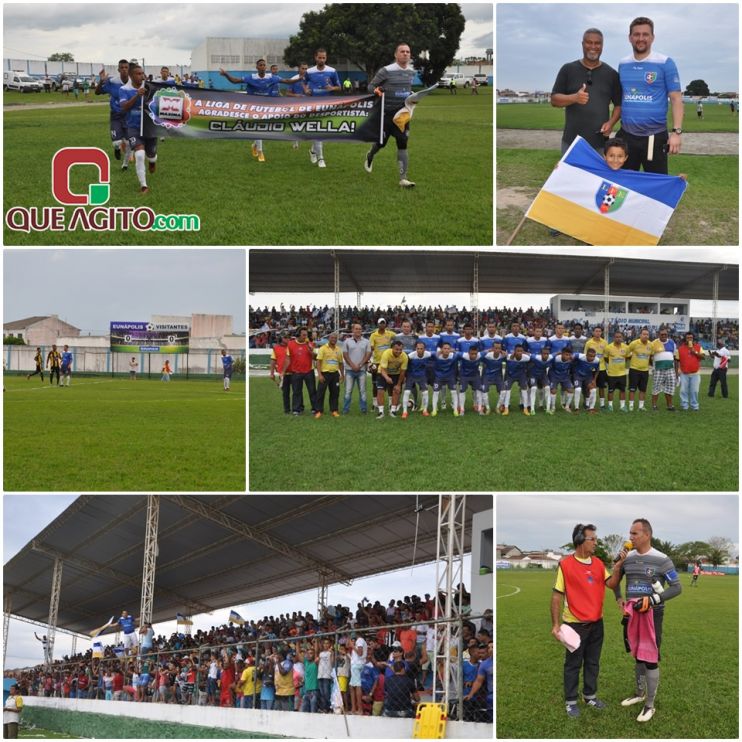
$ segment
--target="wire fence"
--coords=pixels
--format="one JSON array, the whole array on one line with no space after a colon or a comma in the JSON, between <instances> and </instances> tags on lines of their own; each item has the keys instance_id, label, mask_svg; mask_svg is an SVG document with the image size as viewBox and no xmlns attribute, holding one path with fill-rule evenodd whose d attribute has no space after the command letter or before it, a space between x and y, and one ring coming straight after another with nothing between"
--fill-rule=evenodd
<instances>
[{"instance_id":1,"label":"wire fence","mask_svg":"<svg viewBox=\"0 0 742 742\"><path fill-rule=\"evenodd\" d=\"M445 620L376 626L368 629L343 628L331 632L277 639L273 637L171 650L141 650L129 656L87 657L81 660L53 664L48 673L43 667L5 672L18 680L22 695L147 703L161 703L323 713L340 713L413 718L420 698L441 702L445 696L444 657L434 659L436 631L442 631ZM453 621L462 640L449 652L462 665L462 693L449 686L449 718L492 723L491 673L489 684L480 680L478 691L472 692L481 663L492 657L492 644L484 645L471 633L472 621L483 617L470 616ZM435 698L431 695L435 673Z\"/></svg>"}]
</instances>

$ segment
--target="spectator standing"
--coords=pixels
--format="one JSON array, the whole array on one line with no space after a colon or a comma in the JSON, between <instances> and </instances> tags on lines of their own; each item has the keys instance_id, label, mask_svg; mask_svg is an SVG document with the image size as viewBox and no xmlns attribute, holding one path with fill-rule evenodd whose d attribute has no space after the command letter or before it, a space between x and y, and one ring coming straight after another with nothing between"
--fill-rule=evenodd
<instances>
[{"instance_id":1,"label":"spectator standing","mask_svg":"<svg viewBox=\"0 0 742 742\"><path fill-rule=\"evenodd\" d=\"M721 393L723 398L728 398L727 375L728 366L730 358L730 352L725 346L724 340L720 338L717 341L717 349L709 353L713 358L713 368L709 384L708 393L708 397L714 397L717 383L721 384Z\"/></svg>"},{"instance_id":2,"label":"spectator standing","mask_svg":"<svg viewBox=\"0 0 742 742\"><path fill-rule=\"evenodd\" d=\"M268 656L263 661L260 669L262 686L260 690L260 708L263 710L272 710L275 702L275 663L272 656Z\"/></svg>"},{"instance_id":3,"label":"spectator standing","mask_svg":"<svg viewBox=\"0 0 742 742\"><path fill-rule=\"evenodd\" d=\"M366 662L367 650L367 642L359 636L356 640L351 657L350 691L351 697L351 713L355 715L362 715L362 698L361 673Z\"/></svg>"},{"instance_id":4,"label":"spectator standing","mask_svg":"<svg viewBox=\"0 0 742 742\"><path fill-rule=\"evenodd\" d=\"M298 654L303 663L304 673L304 692L301 707L301 712L317 713L318 709L319 695L318 672L318 666L319 658L315 656L315 648L308 648L304 655Z\"/></svg>"},{"instance_id":5,"label":"spectator standing","mask_svg":"<svg viewBox=\"0 0 742 742\"><path fill-rule=\"evenodd\" d=\"M358 384L360 409L364 415L367 411L367 364L372 355L370 341L362 336L362 327L360 323L353 323L352 328L352 336L344 341L343 359L345 363L345 394L343 408L343 414L347 414L350 410L351 398L354 385Z\"/></svg>"},{"instance_id":6,"label":"spectator standing","mask_svg":"<svg viewBox=\"0 0 742 742\"><path fill-rule=\"evenodd\" d=\"M304 327L298 331L297 337L289 341L287 356L284 362L284 374L287 370L291 374L293 395L293 415L299 415L304 411L303 398L303 388L305 384L309 395L309 402L313 415L316 411L316 389L313 359L314 346L308 339L308 329Z\"/></svg>"},{"instance_id":7,"label":"spectator standing","mask_svg":"<svg viewBox=\"0 0 742 742\"><path fill-rule=\"evenodd\" d=\"M322 639L322 648L319 652L318 657L318 682L319 698L318 709L320 712L327 713L331 711L332 671L334 664L334 651L332 647L332 641L328 638Z\"/></svg>"},{"instance_id":8,"label":"spectator standing","mask_svg":"<svg viewBox=\"0 0 742 742\"><path fill-rule=\"evenodd\" d=\"M688 331L685 335L684 343L678 348L680 372L679 376L681 409L699 411L698 393L700 386L700 364L704 354L700 344L695 342L693 333Z\"/></svg>"},{"instance_id":9,"label":"spectator standing","mask_svg":"<svg viewBox=\"0 0 742 742\"><path fill-rule=\"evenodd\" d=\"M414 682L407 673L404 661L395 661L392 666L393 674L385 679L384 707L383 716L390 717L412 718L414 714L414 708L413 703L419 702L419 695Z\"/></svg>"},{"instance_id":10,"label":"spectator standing","mask_svg":"<svg viewBox=\"0 0 742 742\"><path fill-rule=\"evenodd\" d=\"M292 711L295 691L293 680L293 663L291 658L287 654L285 650L280 650L274 655L275 669L274 679L275 685L275 697L274 708L277 710Z\"/></svg>"},{"instance_id":11,"label":"spectator standing","mask_svg":"<svg viewBox=\"0 0 742 742\"><path fill-rule=\"evenodd\" d=\"M23 711L23 700L19 693L18 684L12 684L9 690L9 695L4 704L3 718L4 734L4 738L18 738L18 730L22 709Z\"/></svg>"}]
</instances>

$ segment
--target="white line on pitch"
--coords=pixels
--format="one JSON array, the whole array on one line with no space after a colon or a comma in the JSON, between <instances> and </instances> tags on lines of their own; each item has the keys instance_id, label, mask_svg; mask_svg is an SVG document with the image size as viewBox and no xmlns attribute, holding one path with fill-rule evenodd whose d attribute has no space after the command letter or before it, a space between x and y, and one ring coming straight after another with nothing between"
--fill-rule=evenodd
<instances>
[{"instance_id":1,"label":"white line on pitch","mask_svg":"<svg viewBox=\"0 0 742 742\"><path fill-rule=\"evenodd\" d=\"M496 596L499 600L499 598L510 597L515 595L521 592L521 588L517 587L515 587L515 591L507 594L505 595L500 595ZM504 585L504 586L513 587L513 586L508 585Z\"/></svg>"}]
</instances>

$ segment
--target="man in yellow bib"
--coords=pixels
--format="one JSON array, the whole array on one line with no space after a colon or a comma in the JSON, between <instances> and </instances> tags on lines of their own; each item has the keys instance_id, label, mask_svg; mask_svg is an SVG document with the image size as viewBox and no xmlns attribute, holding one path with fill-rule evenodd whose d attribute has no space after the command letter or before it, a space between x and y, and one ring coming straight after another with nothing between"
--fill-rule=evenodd
<instances>
[{"instance_id":1,"label":"man in yellow bib","mask_svg":"<svg viewBox=\"0 0 742 742\"><path fill-rule=\"evenodd\" d=\"M642 328L639 339L630 343L628 347L630 355L629 374L629 412L634 410L634 396L637 388L639 392L638 411L646 411L645 399L648 383L650 359L653 353L653 345L649 340L649 332L648 328Z\"/></svg>"},{"instance_id":2,"label":"man in yellow bib","mask_svg":"<svg viewBox=\"0 0 742 742\"><path fill-rule=\"evenodd\" d=\"M629 356L629 348L623 341L623 332L616 330L613 342L607 346L604 357L606 366L608 389L608 399L606 408L607 412L613 412L613 394L616 389L619 391L621 412L629 412L626 408L626 361Z\"/></svg>"}]
</instances>

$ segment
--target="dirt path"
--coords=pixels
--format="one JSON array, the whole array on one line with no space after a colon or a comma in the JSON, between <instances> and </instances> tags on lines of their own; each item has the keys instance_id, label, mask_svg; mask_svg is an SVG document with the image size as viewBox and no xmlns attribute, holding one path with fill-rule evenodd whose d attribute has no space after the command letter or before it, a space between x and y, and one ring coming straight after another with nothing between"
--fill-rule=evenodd
<instances>
[{"instance_id":1,"label":"dirt path","mask_svg":"<svg viewBox=\"0 0 742 742\"><path fill-rule=\"evenodd\" d=\"M73 108L92 105L96 106L109 105L107 101L85 101L81 102L35 104L27 104L7 105L3 107L3 112L49 109L62 109Z\"/></svg>"},{"instance_id":2,"label":"dirt path","mask_svg":"<svg viewBox=\"0 0 742 742\"><path fill-rule=\"evenodd\" d=\"M500 148L514 148L560 150L562 132L554 130L496 129L496 145ZM735 155L739 153L739 133L720 132L722 133L688 133L682 135L682 145L681 153L686 154L719 155Z\"/></svg>"}]
</instances>

